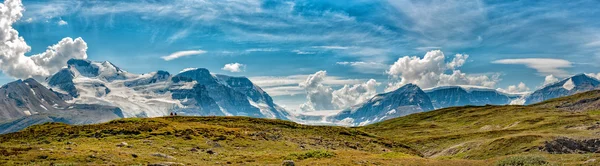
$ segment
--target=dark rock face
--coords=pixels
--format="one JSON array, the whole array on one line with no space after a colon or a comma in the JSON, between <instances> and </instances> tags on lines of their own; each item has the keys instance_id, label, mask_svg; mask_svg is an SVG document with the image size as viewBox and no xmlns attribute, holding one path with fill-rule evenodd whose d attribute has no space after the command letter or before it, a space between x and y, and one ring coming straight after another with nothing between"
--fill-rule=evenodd
<instances>
[{"instance_id":1,"label":"dark rock face","mask_svg":"<svg viewBox=\"0 0 600 166\"><path fill-rule=\"evenodd\" d=\"M192 92L187 92L189 97L190 93L194 93L194 99L201 99L197 102L198 106L210 106L207 108L201 107L202 112L207 113L203 110L213 110L214 108L212 102L216 102L222 112L226 115L228 115L258 117L265 117L258 108L251 105L246 95L228 86L218 83L221 82L206 69L197 69L184 72L177 75L172 78L172 81L176 83L183 82L188 82L197 81ZM175 93L180 93L177 95L181 95L181 91L175 91L173 98L181 99L181 97L175 96Z\"/></svg>"},{"instance_id":2,"label":"dark rock face","mask_svg":"<svg viewBox=\"0 0 600 166\"><path fill-rule=\"evenodd\" d=\"M66 103L53 92L43 86L33 79L28 79L23 81L19 80L6 84L0 88L0 120L7 120L39 113L44 113L53 111L57 109L65 107L69 105Z\"/></svg>"},{"instance_id":3,"label":"dark rock face","mask_svg":"<svg viewBox=\"0 0 600 166\"><path fill-rule=\"evenodd\" d=\"M74 77L74 73L70 70L67 68L63 69L62 69L48 79L48 85L59 88L60 89L66 92L71 96L74 97L78 97L79 95L73 81Z\"/></svg>"},{"instance_id":4,"label":"dark rock face","mask_svg":"<svg viewBox=\"0 0 600 166\"><path fill-rule=\"evenodd\" d=\"M76 69L82 75L88 77L95 77L99 75L99 67L96 66L91 64L91 61L87 60L79 59L69 59L71 60L67 61L67 65Z\"/></svg>"},{"instance_id":5,"label":"dark rock face","mask_svg":"<svg viewBox=\"0 0 600 166\"><path fill-rule=\"evenodd\" d=\"M290 115L284 111L279 108L275 108L277 107L272 98L264 91L258 86L252 83L248 78L244 77L234 77L222 75L216 75L216 77L226 83L230 87L236 91L241 93L245 95L253 101L257 103L263 102L267 104L269 110L275 113L275 118L280 119L286 119Z\"/></svg>"},{"instance_id":6,"label":"dark rock face","mask_svg":"<svg viewBox=\"0 0 600 166\"><path fill-rule=\"evenodd\" d=\"M542 148L543 151L554 154L563 154L584 153L598 153L600 149L600 139L594 139L578 140L567 138L558 138L558 139L551 141L546 142L544 146Z\"/></svg>"},{"instance_id":7,"label":"dark rock face","mask_svg":"<svg viewBox=\"0 0 600 166\"><path fill-rule=\"evenodd\" d=\"M584 74L580 74L556 83L554 83L534 92L526 98L525 104L532 104L536 103L555 98L567 96L582 92L588 91L600 88L600 81L594 78L592 78ZM565 84L572 84L572 89L565 88Z\"/></svg>"},{"instance_id":8,"label":"dark rock face","mask_svg":"<svg viewBox=\"0 0 600 166\"><path fill-rule=\"evenodd\" d=\"M23 81L19 80L6 84L0 88L0 120L5 122L0 124L0 133L12 132L20 130L31 125L39 124L47 122L61 122L71 124L87 124L104 122L118 118L123 118L123 112L117 107L88 104L70 104L65 102L54 92L48 89L33 79L28 79Z\"/></svg>"},{"instance_id":9,"label":"dark rock face","mask_svg":"<svg viewBox=\"0 0 600 166\"><path fill-rule=\"evenodd\" d=\"M425 92L424 92L417 86L413 84L408 84L394 91L377 95L365 103L343 111L333 117L336 120L341 121L347 118L353 119L352 125L361 125L368 124L385 120L410 114L415 113L433 110L434 108L430 99Z\"/></svg>"},{"instance_id":10,"label":"dark rock face","mask_svg":"<svg viewBox=\"0 0 600 166\"><path fill-rule=\"evenodd\" d=\"M498 92L494 90L478 90L468 91L460 87L448 87L444 88L436 89L426 92L430 98L432 102L434 107L438 109L450 107L472 105L476 106L491 105L503 105L510 104L512 98L507 95Z\"/></svg>"}]
</instances>

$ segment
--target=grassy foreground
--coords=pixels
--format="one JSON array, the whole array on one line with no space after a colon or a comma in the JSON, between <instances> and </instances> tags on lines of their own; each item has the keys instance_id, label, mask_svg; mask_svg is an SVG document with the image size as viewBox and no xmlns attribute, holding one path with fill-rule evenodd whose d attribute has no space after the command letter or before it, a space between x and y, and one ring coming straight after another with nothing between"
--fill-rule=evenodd
<instances>
[{"instance_id":1,"label":"grassy foreground","mask_svg":"<svg viewBox=\"0 0 600 166\"><path fill-rule=\"evenodd\" d=\"M240 117L169 117L140 119L134 118L117 120L101 124L76 126L54 123L32 126L20 132L0 135L0 165L150 165L154 164L173 165L280 165L286 160L293 160L296 165L442 165L446 166L493 165L600 165L600 157L597 153L580 151L566 154L551 154L544 149L546 143L561 138L582 140L600 138L600 91L593 91L529 106L509 106L457 107L410 115L363 127L355 128L328 126L308 126L286 121Z\"/></svg>"}]
</instances>

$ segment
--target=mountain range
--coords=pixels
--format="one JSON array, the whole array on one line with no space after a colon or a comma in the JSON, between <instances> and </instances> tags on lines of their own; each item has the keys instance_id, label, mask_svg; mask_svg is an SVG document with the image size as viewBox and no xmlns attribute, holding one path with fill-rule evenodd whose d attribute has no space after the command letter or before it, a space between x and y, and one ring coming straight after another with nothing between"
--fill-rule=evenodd
<instances>
[{"instance_id":1,"label":"mountain range","mask_svg":"<svg viewBox=\"0 0 600 166\"><path fill-rule=\"evenodd\" d=\"M600 81L583 74L577 75L546 86L529 94L510 94L483 87L463 86L444 86L424 90L413 84L408 84L393 91L376 95L365 102L331 115L308 116L289 112L276 104L270 96L258 86L245 77L236 77L209 73L208 69L198 68L186 69L174 75L165 71L158 71L139 75L127 72L107 61L99 62L77 59L72 59L67 62L67 66L40 83L33 79L19 80L7 84L0 88L0 121L4 121L0 126L0 133L17 131L31 125L48 122L61 122L71 124L87 124L105 122L117 118L166 116L172 113L191 116L246 116L260 118L280 119L315 124L325 121L329 124L352 126L360 126L415 113L450 107L471 105L478 106L489 105L532 104L551 99L600 88Z\"/></svg>"}]
</instances>

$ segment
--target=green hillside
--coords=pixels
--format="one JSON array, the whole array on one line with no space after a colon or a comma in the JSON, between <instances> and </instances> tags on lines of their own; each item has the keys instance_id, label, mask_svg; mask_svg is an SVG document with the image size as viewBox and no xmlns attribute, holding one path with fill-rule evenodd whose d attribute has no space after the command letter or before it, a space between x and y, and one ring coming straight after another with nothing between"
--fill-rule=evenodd
<instances>
[{"instance_id":1,"label":"green hillside","mask_svg":"<svg viewBox=\"0 0 600 166\"><path fill-rule=\"evenodd\" d=\"M141 119L135 118L117 120L101 124L76 126L54 123L33 126L19 132L0 135L0 165L78 165L83 164L150 165L154 164L173 165L280 165L286 160L292 160L298 165L484 165L524 163L553 165L558 164L576 165L581 164L597 165L600 155L594 153L600 148L600 91L591 91L530 106L472 106L448 108L394 119L359 128L302 125L287 121L238 117L166 117Z\"/></svg>"}]
</instances>

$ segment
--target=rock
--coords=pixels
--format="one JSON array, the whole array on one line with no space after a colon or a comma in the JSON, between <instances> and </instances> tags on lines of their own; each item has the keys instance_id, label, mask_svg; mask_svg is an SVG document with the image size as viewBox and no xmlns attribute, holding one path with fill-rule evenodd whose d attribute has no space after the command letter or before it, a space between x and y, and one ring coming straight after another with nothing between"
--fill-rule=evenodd
<instances>
[{"instance_id":1,"label":"rock","mask_svg":"<svg viewBox=\"0 0 600 166\"><path fill-rule=\"evenodd\" d=\"M71 145L75 143L72 142L66 142L67 145Z\"/></svg>"},{"instance_id":2,"label":"rock","mask_svg":"<svg viewBox=\"0 0 600 166\"><path fill-rule=\"evenodd\" d=\"M216 154L216 152L215 152L211 149L207 149L206 152L207 153L211 155Z\"/></svg>"},{"instance_id":3,"label":"rock","mask_svg":"<svg viewBox=\"0 0 600 166\"><path fill-rule=\"evenodd\" d=\"M72 150L72 148L70 147L66 147L65 150Z\"/></svg>"},{"instance_id":4,"label":"rock","mask_svg":"<svg viewBox=\"0 0 600 166\"><path fill-rule=\"evenodd\" d=\"M117 143L117 147L124 147L129 145L125 142L122 142L118 144Z\"/></svg>"},{"instance_id":5,"label":"rock","mask_svg":"<svg viewBox=\"0 0 600 166\"><path fill-rule=\"evenodd\" d=\"M580 140L568 138L559 138L552 141L550 141L546 142L544 146L541 148L542 150L552 154L571 154L592 153L596 153L600 151L600 139L588 139Z\"/></svg>"},{"instance_id":6,"label":"rock","mask_svg":"<svg viewBox=\"0 0 600 166\"><path fill-rule=\"evenodd\" d=\"M171 162L164 162L162 163L158 163L148 164L148 166L183 166L186 164Z\"/></svg>"},{"instance_id":7,"label":"rock","mask_svg":"<svg viewBox=\"0 0 600 166\"><path fill-rule=\"evenodd\" d=\"M136 154L132 154L130 155L134 158L137 158L139 156Z\"/></svg>"},{"instance_id":8,"label":"rock","mask_svg":"<svg viewBox=\"0 0 600 166\"><path fill-rule=\"evenodd\" d=\"M192 152L198 152L199 151L198 148L195 147L190 150Z\"/></svg>"},{"instance_id":9,"label":"rock","mask_svg":"<svg viewBox=\"0 0 600 166\"><path fill-rule=\"evenodd\" d=\"M159 153L155 153L153 154L152 155L152 156L164 158L169 159L176 159L173 157L165 154Z\"/></svg>"},{"instance_id":10,"label":"rock","mask_svg":"<svg viewBox=\"0 0 600 166\"><path fill-rule=\"evenodd\" d=\"M295 165L294 161L290 160L284 160L282 164L282 166L295 166Z\"/></svg>"}]
</instances>

